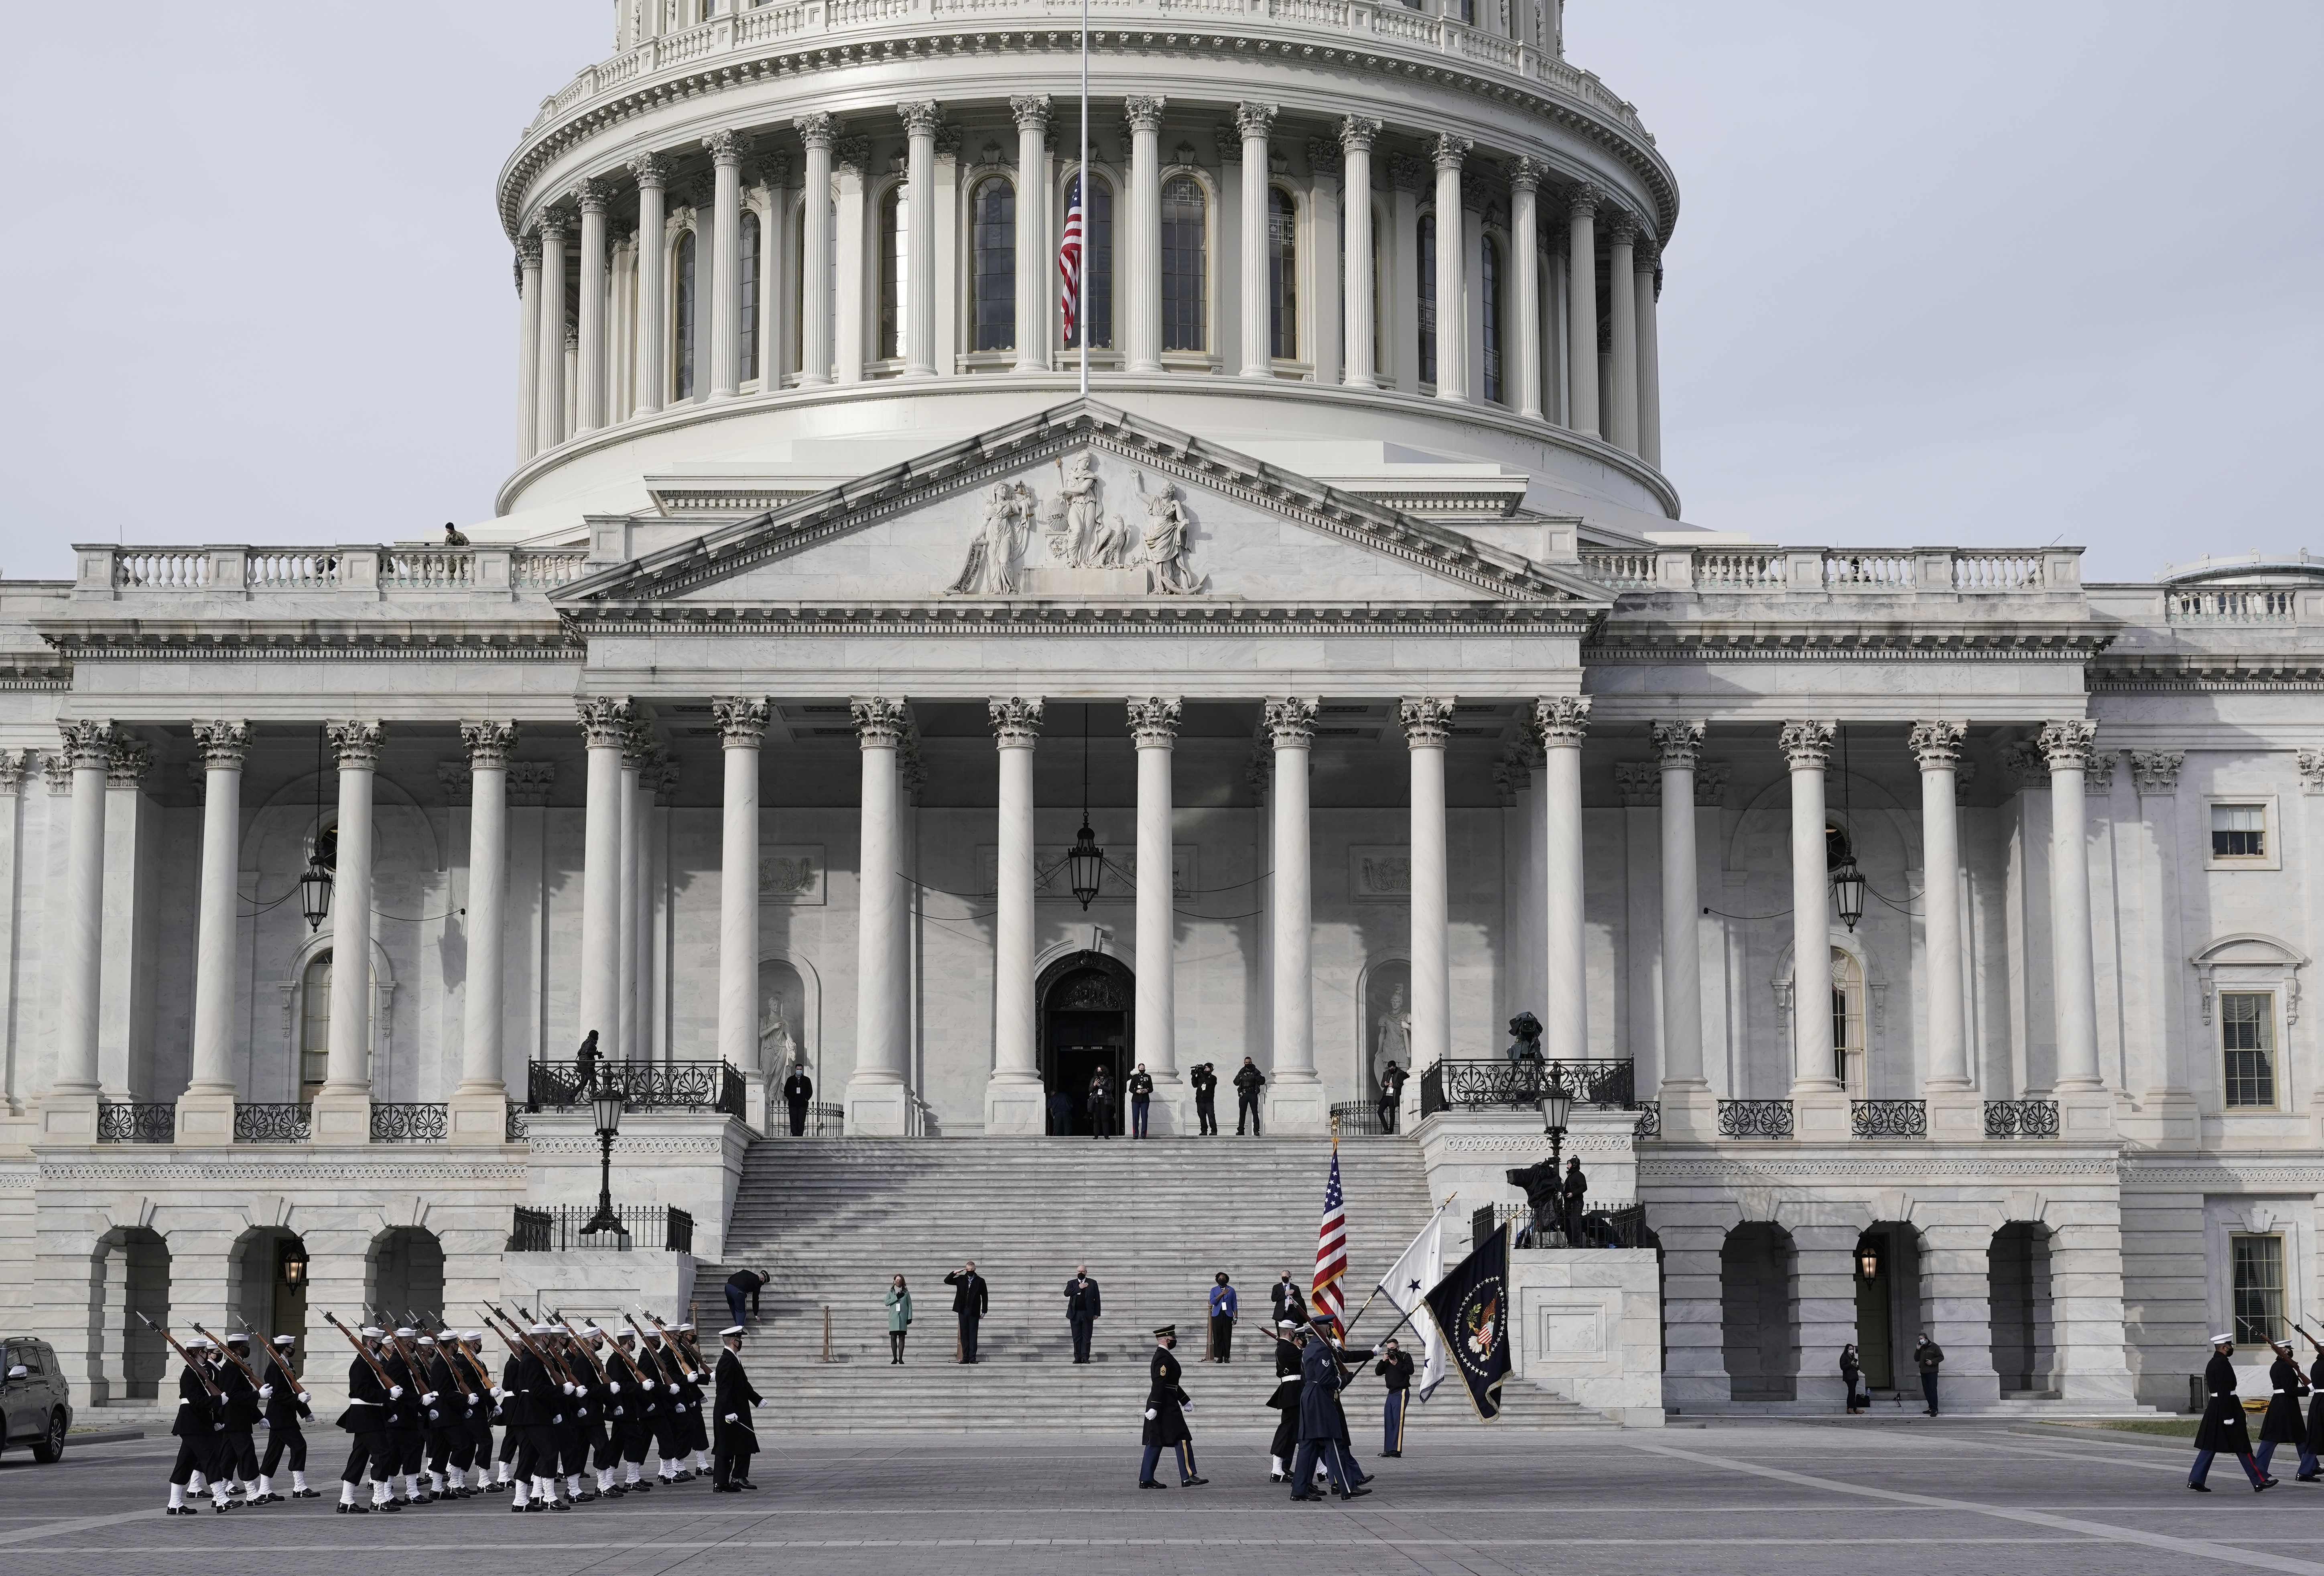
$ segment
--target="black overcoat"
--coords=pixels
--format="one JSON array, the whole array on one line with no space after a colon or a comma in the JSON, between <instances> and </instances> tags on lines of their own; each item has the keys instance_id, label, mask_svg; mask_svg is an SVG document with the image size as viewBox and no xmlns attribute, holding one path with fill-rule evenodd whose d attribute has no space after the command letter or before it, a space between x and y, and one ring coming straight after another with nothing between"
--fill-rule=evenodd
<instances>
[{"instance_id":1,"label":"black overcoat","mask_svg":"<svg viewBox=\"0 0 2324 1576\"><path fill-rule=\"evenodd\" d=\"M760 1448L752 1420L752 1411L761 1398L751 1384L740 1358L732 1349L722 1349L714 1371L714 1412L716 1451L745 1456L757 1453ZM726 1422L730 1414L736 1422Z\"/></svg>"},{"instance_id":2,"label":"black overcoat","mask_svg":"<svg viewBox=\"0 0 2324 1576\"><path fill-rule=\"evenodd\" d=\"M1145 1409L1151 1414L1143 1423L1142 1442L1145 1446L1166 1448L1192 1441L1182 1407L1189 1399L1180 1385L1183 1369L1170 1349L1157 1345L1149 1366L1150 1384Z\"/></svg>"},{"instance_id":3,"label":"black overcoat","mask_svg":"<svg viewBox=\"0 0 2324 1576\"><path fill-rule=\"evenodd\" d=\"M2249 1454L2252 1449L2241 1401L2237 1392L2234 1365L2227 1356L2215 1354L2207 1365L2205 1378L2207 1406L2194 1440L2194 1449L2239 1454Z\"/></svg>"},{"instance_id":4,"label":"black overcoat","mask_svg":"<svg viewBox=\"0 0 2324 1576\"><path fill-rule=\"evenodd\" d=\"M2278 1356L2270 1369L2271 1398L2261 1425L2259 1440L2284 1444L2304 1445L2306 1433L2301 1401L2309 1388L2297 1364L2288 1357Z\"/></svg>"}]
</instances>

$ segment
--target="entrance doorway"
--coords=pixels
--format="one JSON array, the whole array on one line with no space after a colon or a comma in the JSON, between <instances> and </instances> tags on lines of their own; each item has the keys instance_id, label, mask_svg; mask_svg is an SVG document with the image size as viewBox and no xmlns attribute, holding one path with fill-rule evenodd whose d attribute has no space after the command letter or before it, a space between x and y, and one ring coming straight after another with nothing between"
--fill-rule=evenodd
<instances>
[{"instance_id":1,"label":"entrance doorway","mask_svg":"<svg viewBox=\"0 0 2324 1576\"><path fill-rule=\"evenodd\" d=\"M1888 1390L1895 1388L1894 1333L1891 1314L1895 1269L1889 1239L1885 1234L1867 1233L1859 1240L1855 1257L1857 1346L1866 1390Z\"/></svg>"},{"instance_id":2,"label":"entrance doorway","mask_svg":"<svg viewBox=\"0 0 2324 1576\"><path fill-rule=\"evenodd\" d=\"M1112 1130L1121 1132L1126 1113L1124 1086L1133 1064L1132 1010L1135 999L1134 975L1116 959L1087 950L1056 960L1037 980L1038 1065L1052 1113L1050 1131L1087 1136L1093 1132L1086 1098L1093 1075L1102 1066L1113 1092Z\"/></svg>"}]
</instances>

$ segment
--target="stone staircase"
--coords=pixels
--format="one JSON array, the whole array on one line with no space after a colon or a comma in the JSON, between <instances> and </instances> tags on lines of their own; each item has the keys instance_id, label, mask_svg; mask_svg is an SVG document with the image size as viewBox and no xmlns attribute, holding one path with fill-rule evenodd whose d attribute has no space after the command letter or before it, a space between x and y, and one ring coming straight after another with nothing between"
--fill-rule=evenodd
<instances>
[{"instance_id":1,"label":"stone staircase","mask_svg":"<svg viewBox=\"0 0 2324 1576\"><path fill-rule=\"evenodd\" d=\"M780 1432L952 1431L1008 1424L1027 1429L1134 1431L1143 1406L1153 1326L1176 1322L1197 1431L1272 1430L1273 1343L1264 1336L1268 1287L1285 1268L1304 1286L1310 1274L1330 1144L1319 1138L1111 1140L1042 1138L916 1140L759 1140L748 1152L726 1242L730 1264L702 1268L693 1313L706 1332L727 1323L721 1287L735 1265L771 1271L746 1357L769 1405L761 1418ZM1418 1149L1404 1137L1343 1140L1340 1157L1350 1224L1350 1313L1425 1221L1429 1205ZM943 1276L973 1257L991 1288L977 1366L954 1363L955 1324ZM1611 1419L1511 1380L1499 1427L1611 1427ZM1101 1284L1104 1304L1089 1367L1074 1366L1061 1289L1081 1262ZM1204 1364L1207 1291L1219 1269L1231 1274L1244 1300L1232 1364ZM883 1293L899 1271L914 1294L916 1316L903 1368L889 1364ZM1455 1381L1415 1413L1412 1427L1480 1426ZM1355 1437L1377 1445L1379 1382L1368 1375L1349 1396ZM1360 1345L1388 1334L1397 1318L1382 1302L1355 1329Z\"/></svg>"}]
</instances>

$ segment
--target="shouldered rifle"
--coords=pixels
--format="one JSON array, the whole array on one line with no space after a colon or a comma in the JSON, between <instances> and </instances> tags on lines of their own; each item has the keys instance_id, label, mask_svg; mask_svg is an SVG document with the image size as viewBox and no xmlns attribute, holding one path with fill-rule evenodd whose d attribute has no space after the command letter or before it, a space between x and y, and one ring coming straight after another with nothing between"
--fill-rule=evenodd
<instances>
[{"instance_id":1,"label":"shouldered rifle","mask_svg":"<svg viewBox=\"0 0 2324 1576\"><path fill-rule=\"evenodd\" d=\"M452 1335L455 1351L459 1350L458 1338L445 1327L439 1316L418 1321L423 1324L432 1324L438 1351L464 1396L472 1401L477 1398L477 1392L468 1383L460 1365L446 1349L444 1343L447 1335Z\"/></svg>"},{"instance_id":2,"label":"shouldered rifle","mask_svg":"<svg viewBox=\"0 0 2324 1576\"><path fill-rule=\"evenodd\" d=\"M254 1389L260 1388L262 1382L256 1373L198 1322L193 1322L191 1327L198 1333L210 1340L215 1347L249 1380Z\"/></svg>"},{"instance_id":3,"label":"shouldered rifle","mask_svg":"<svg viewBox=\"0 0 2324 1576\"><path fill-rule=\"evenodd\" d=\"M525 1349L542 1363L544 1369L562 1384L576 1384L573 1373L552 1347L544 1342L536 1342L501 1310L495 1305L488 1303L484 1305L521 1339Z\"/></svg>"},{"instance_id":4,"label":"shouldered rifle","mask_svg":"<svg viewBox=\"0 0 2324 1576\"><path fill-rule=\"evenodd\" d=\"M254 1342L263 1343L267 1359L296 1395L303 1398L307 1393L297 1376L290 1369L266 1333L254 1322L243 1318L237 1310L230 1310L250 1332Z\"/></svg>"},{"instance_id":5,"label":"shouldered rifle","mask_svg":"<svg viewBox=\"0 0 2324 1576\"><path fill-rule=\"evenodd\" d=\"M682 1331L669 1332L669 1339L675 1342L679 1352L689 1360L695 1372L706 1375L707 1371L697 1340L693 1335Z\"/></svg>"},{"instance_id":6,"label":"shouldered rifle","mask_svg":"<svg viewBox=\"0 0 2324 1576\"><path fill-rule=\"evenodd\" d=\"M641 1312L669 1349L696 1375L703 1371L699 1359L678 1335L668 1329L657 1316L641 1308Z\"/></svg>"},{"instance_id":7,"label":"shouldered rifle","mask_svg":"<svg viewBox=\"0 0 2324 1576\"><path fill-rule=\"evenodd\" d=\"M221 1396L219 1388L164 1326L157 1324L140 1311L137 1315L146 1327L156 1332L195 1374L208 1396L214 1399Z\"/></svg>"},{"instance_id":8,"label":"shouldered rifle","mask_svg":"<svg viewBox=\"0 0 2324 1576\"><path fill-rule=\"evenodd\" d=\"M609 1342L609 1350L619 1355L632 1374L638 1384L650 1389L655 1382L647 1378L641 1368L632 1355L620 1345L618 1332L606 1332L593 1320L586 1321L587 1328L606 1335Z\"/></svg>"},{"instance_id":9,"label":"shouldered rifle","mask_svg":"<svg viewBox=\"0 0 2324 1576\"><path fill-rule=\"evenodd\" d=\"M598 1361L595 1354L586 1340L582 1339L576 1332L573 1344L574 1350L578 1351L601 1385L608 1385L612 1383L603 1366ZM562 1323L561 1317L555 1322Z\"/></svg>"},{"instance_id":10,"label":"shouldered rifle","mask_svg":"<svg viewBox=\"0 0 2324 1576\"><path fill-rule=\"evenodd\" d=\"M502 1339L512 1355L530 1355L541 1364L546 1371L549 1366L547 1358L528 1337L505 1321L497 1319L489 1308L484 1319L489 1329Z\"/></svg>"},{"instance_id":11,"label":"shouldered rifle","mask_svg":"<svg viewBox=\"0 0 2324 1576\"><path fill-rule=\"evenodd\" d=\"M380 1382L383 1389L391 1391L398 1387L376 1356L363 1341L360 1336L351 1331L332 1313L326 1311L324 1316L327 1323L345 1336Z\"/></svg>"}]
</instances>

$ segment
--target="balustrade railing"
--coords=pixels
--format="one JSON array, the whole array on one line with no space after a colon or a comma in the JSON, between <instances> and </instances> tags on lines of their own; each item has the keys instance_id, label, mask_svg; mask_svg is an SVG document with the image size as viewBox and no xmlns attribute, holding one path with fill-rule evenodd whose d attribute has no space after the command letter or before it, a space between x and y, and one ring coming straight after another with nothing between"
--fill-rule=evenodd
<instances>
[{"instance_id":1,"label":"balustrade railing","mask_svg":"<svg viewBox=\"0 0 2324 1576\"><path fill-rule=\"evenodd\" d=\"M720 1112L741 1119L744 1114L743 1080L738 1070L722 1061L604 1061L596 1064L596 1087L620 1090L628 1109L634 1111L678 1110ZM587 1106L593 1086L568 1064L536 1061L529 1064L526 1105L534 1110Z\"/></svg>"},{"instance_id":2,"label":"balustrade railing","mask_svg":"<svg viewBox=\"0 0 2324 1576\"><path fill-rule=\"evenodd\" d=\"M235 1103L234 1139L235 1143L303 1143L312 1140L311 1104L290 1102L239 1102Z\"/></svg>"},{"instance_id":3,"label":"balustrade railing","mask_svg":"<svg viewBox=\"0 0 2324 1576\"><path fill-rule=\"evenodd\" d=\"M1615 552L1584 551L1580 555L1583 574L1592 581L1613 589L1646 589L1656 585L1656 557L1652 552Z\"/></svg>"},{"instance_id":4,"label":"balustrade railing","mask_svg":"<svg viewBox=\"0 0 2324 1576\"><path fill-rule=\"evenodd\" d=\"M2061 1132L2060 1105L2056 1101L2038 1100L1984 1101L1984 1132L1987 1138L2058 1138Z\"/></svg>"},{"instance_id":5,"label":"balustrade railing","mask_svg":"<svg viewBox=\"0 0 2324 1576\"><path fill-rule=\"evenodd\" d=\"M168 1144L175 1142L175 1104L168 1102L101 1102L97 1109L97 1140L100 1143L139 1144Z\"/></svg>"},{"instance_id":6,"label":"balustrade railing","mask_svg":"<svg viewBox=\"0 0 2324 1576\"><path fill-rule=\"evenodd\" d=\"M242 589L257 592L429 592L454 595L484 586L499 589L497 578L481 567L483 551L466 548L185 548L139 546L115 548L110 555L110 586L120 591L198 594L229 588L238 575ZM508 585L518 591L552 591L583 577L588 571L588 552L576 548L496 549L486 549L495 558L506 552Z\"/></svg>"},{"instance_id":7,"label":"balustrade railing","mask_svg":"<svg viewBox=\"0 0 2324 1576\"><path fill-rule=\"evenodd\" d=\"M835 1102L810 1102L803 1111L800 1130L796 1136L802 1138L839 1138L844 1136L844 1106ZM778 1108L771 1120L777 1137L791 1137L789 1108L784 1105Z\"/></svg>"},{"instance_id":8,"label":"balustrade railing","mask_svg":"<svg viewBox=\"0 0 2324 1576\"><path fill-rule=\"evenodd\" d=\"M1925 1101L1914 1099L1868 1099L1851 1101L1851 1129L1856 1138L1926 1138L1929 1130Z\"/></svg>"},{"instance_id":9,"label":"balustrade railing","mask_svg":"<svg viewBox=\"0 0 2324 1576\"><path fill-rule=\"evenodd\" d=\"M1563 1083L1576 1105L1614 1110L1635 1109L1634 1064L1628 1058L1561 1061L1446 1061L1429 1067L1422 1074L1421 1116L1449 1109L1536 1108L1554 1083Z\"/></svg>"},{"instance_id":10,"label":"balustrade railing","mask_svg":"<svg viewBox=\"0 0 2324 1576\"><path fill-rule=\"evenodd\" d=\"M2291 587L2223 587L2197 590L2172 590L2166 598L2166 620L2172 623L2223 625L2283 624L2297 622L2297 593Z\"/></svg>"},{"instance_id":11,"label":"balustrade railing","mask_svg":"<svg viewBox=\"0 0 2324 1576\"><path fill-rule=\"evenodd\" d=\"M1333 1102L1330 1109L1336 1133L1342 1137L1388 1136L1389 1129L1381 1123L1378 1102L1374 1101Z\"/></svg>"},{"instance_id":12,"label":"balustrade railing","mask_svg":"<svg viewBox=\"0 0 2324 1576\"><path fill-rule=\"evenodd\" d=\"M588 555L583 550L517 550L512 560L512 585L519 590L550 590L583 577Z\"/></svg>"},{"instance_id":13,"label":"balustrade railing","mask_svg":"<svg viewBox=\"0 0 2324 1576\"><path fill-rule=\"evenodd\" d=\"M507 1101L504 1123L504 1141L510 1143L523 1143L529 1140L528 1110L523 1103L512 1100Z\"/></svg>"},{"instance_id":14,"label":"balustrade railing","mask_svg":"<svg viewBox=\"0 0 2324 1576\"><path fill-rule=\"evenodd\" d=\"M475 585L475 556L472 551L459 548L431 548L416 550L394 549L383 555L380 576L381 586L393 589L466 590Z\"/></svg>"},{"instance_id":15,"label":"balustrade railing","mask_svg":"<svg viewBox=\"0 0 2324 1576\"><path fill-rule=\"evenodd\" d=\"M1837 589L1861 589L1881 591L1908 591L1916 587L1915 561L1912 554L1891 551L1826 549L1821 554L1821 577L1823 585Z\"/></svg>"},{"instance_id":16,"label":"balustrade railing","mask_svg":"<svg viewBox=\"0 0 2324 1576\"><path fill-rule=\"evenodd\" d=\"M2040 554L2024 550L1955 550L1952 554L1952 585L1957 591L1996 592L2037 589L2043 584L2043 562Z\"/></svg>"},{"instance_id":17,"label":"balustrade railing","mask_svg":"<svg viewBox=\"0 0 2324 1576\"><path fill-rule=\"evenodd\" d=\"M515 1206L507 1252L547 1252L576 1249L624 1251L641 1249L689 1253L693 1250L694 1219L688 1212L675 1206L650 1204L616 1207L613 1212L623 1230L588 1232L582 1229L595 1222L597 1210L592 1205Z\"/></svg>"},{"instance_id":18,"label":"balustrade railing","mask_svg":"<svg viewBox=\"0 0 2324 1576\"><path fill-rule=\"evenodd\" d=\"M420 1143L445 1141L448 1131L447 1105L444 1103L417 1102L374 1102L371 1108L369 1138L374 1143Z\"/></svg>"},{"instance_id":19,"label":"balustrade railing","mask_svg":"<svg viewBox=\"0 0 2324 1576\"><path fill-rule=\"evenodd\" d=\"M254 550L246 558L245 585L254 590L332 590L341 584L341 555L336 550L324 549Z\"/></svg>"},{"instance_id":20,"label":"balustrade railing","mask_svg":"<svg viewBox=\"0 0 2324 1576\"><path fill-rule=\"evenodd\" d=\"M206 588L209 583L209 555L205 550L179 550L158 548L124 548L115 554L115 585L144 589L190 590Z\"/></svg>"},{"instance_id":21,"label":"balustrade railing","mask_svg":"<svg viewBox=\"0 0 2324 1576\"><path fill-rule=\"evenodd\" d=\"M1718 1102L1717 1123L1719 1137L1735 1138L1790 1138L1795 1131L1793 1102L1787 1100L1721 1100Z\"/></svg>"}]
</instances>

